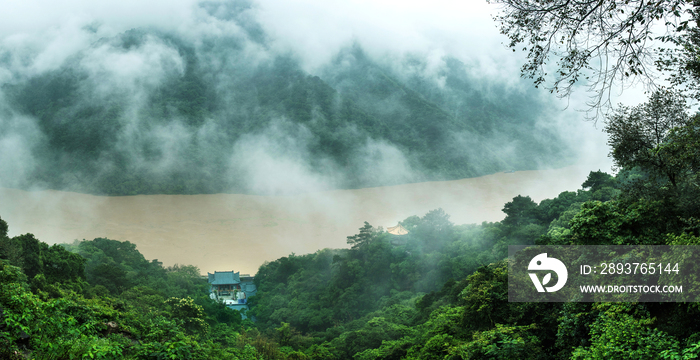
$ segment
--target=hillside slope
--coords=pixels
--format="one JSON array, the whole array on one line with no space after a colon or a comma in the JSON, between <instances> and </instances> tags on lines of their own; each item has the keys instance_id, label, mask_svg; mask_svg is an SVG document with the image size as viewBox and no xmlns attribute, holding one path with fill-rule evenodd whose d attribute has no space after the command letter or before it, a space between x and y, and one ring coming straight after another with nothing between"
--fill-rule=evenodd
<instances>
[{"instance_id":1,"label":"hillside slope","mask_svg":"<svg viewBox=\"0 0 700 360\"><path fill-rule=\"evenodd\" d=\"M513 169L535 169L541 164L559 166L571 161L572 152L556 131L543 125L551 106L535 93L474 77L469 65L448 57L436 74L427 75L425 59L397 57L396 66L370 58L358 45L350 46L314 74L305 70L293 54L267 52L264 37L256 49L234 36L190 38L148 29L134 29L111 38L102 38L61 63L40 71L14 71L10 80L1 85L0 128L5 140L14 139L11 152L3 153L16 167L0 171L4 186L27 188L36 187L115 195L164 193L175 194L230 192L264 194L282 194L334 188L356 188L431 180L464 178ZM8 60L19 56L8 51Z\"/></svg>"}]
</instances>

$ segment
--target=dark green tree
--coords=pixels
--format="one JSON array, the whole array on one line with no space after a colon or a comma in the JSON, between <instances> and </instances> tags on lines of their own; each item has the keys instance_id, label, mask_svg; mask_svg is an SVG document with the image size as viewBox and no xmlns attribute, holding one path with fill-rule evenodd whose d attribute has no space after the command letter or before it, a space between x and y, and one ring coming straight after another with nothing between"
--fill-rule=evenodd
<instances>
[{"instance_id":1,"label":"dark green tree","mask_svg":"<svg viewBox=\"0 0 700 360\"><path fill-rule=\"evenodd\" d=\"M683 168L682 164L674 161L663 152L659 152L658 148L667 141L672 129L690 124L690 118L686 112L687 107L684 99L677 93L671 91L663 90L653 93L647 103L634 107L619 106L611 116L606 118L604 131L609 134L608 144L612 149L610 155L618 168L630 168L639 167L655 175L663 177L675 186L680 172Z\"/></svg>"},{"instance_id":2,"label":"dark green tree","mask_svg":"<svg viewBox=\"0 0 700 360\"><path fill-rule=\"evenodd\" d=\"M7 222L5 221L0 217L0 238L8 237L7 236L8 230L9 228Z\"/></svg>"},{"instance_id":3,"label":"dark green tree","mask_svg":"<svg viewBox=\"0 0 700 360\"><path fill-rule=\"evenodd\" d=\"M41 256L42 243L31 234L22 234L13 238L20 243L22 250L22 257L23 261L22 268L23 272L31 279L35 276L42 273L43 267Z\"/></svg>"},{"instance_id":4,"label":"dark green tree","mask_svg":"<svg viewBox=\"0 0 700 360\"><path fill-rule=\"evenodd\" d=\"M506 215L506 217L503 221L503 224L511 226L518 226L530 223L536 220L538 216L537 209L537 204L528 196L524 196L519 195L514 197L512 201L505 204L502 210Z\"/></svg>"},{"instance_id":5,"label":"dark green tree","mask_svg":"<svg viewBox=\"0 0 700 360\"><path fill-rule=\"evenodd\" d=\"M366 220L363 227L359 229L361 231L357 234L352 236L347 236L347 243L352 245L352 249L361 249L367 246L375 239L377 234L377 230L370 225Z\"/></svg>"},{"instance_id":6,"label":"dark green tree","mask_svg":"<svg viewBox=\"0 0 700 360\"><path fill-rule=\"evenodd\" d=\"M57 243L50 247L44 248L41 255L43 267L43 273L49 283L57 282L76 281L85 277L85 264L86 260L79 255L68 251Z\"/></svg>"},{"instance_id":7,"label":"dark green tree","mask_svg":"<svg viewBox=\"0 0 700 360\"><path fill-rule=\"evenodd\" d=\"M700 173L700 114L696 114L691 122L685 126L678 127L671 130L668 134L665 142L659 145L656 152L659 157L667 159L669 168L678 169L678 176L683 177L696 187L698 187L698 176Z\"/></svg>"},{"instance_id":8,"label":"dark green tree","mask_svg":"<svg viewBox=\"0 0 700 360\"><path fill-rule=\"evenodd\" d=\"M18 238L11 238L7 236L8 230L9 228L7 223L0 217L0 259L9 261L9 263L15 266L19 267L23 267L22 249L22 245Z\"/></svg>"},{"instance_id":9,"label":"dark green tree","mask_svg":"<svg viewBox=\"0 0 700 360\"><path fill-rule=\"evenodd\" d=\"M611 175L606 173L599 170L594 172L592 170L586 180L582 185L582 189L589 189L593 192L603 189L605 187L616 187L615 178Z\"/></svg>"}]
</instances>

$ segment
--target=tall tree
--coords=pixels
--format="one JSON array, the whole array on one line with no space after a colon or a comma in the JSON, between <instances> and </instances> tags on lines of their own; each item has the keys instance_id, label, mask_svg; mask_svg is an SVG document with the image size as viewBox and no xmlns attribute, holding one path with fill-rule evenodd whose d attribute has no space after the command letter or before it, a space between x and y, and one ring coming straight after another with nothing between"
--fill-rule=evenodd
<instances>
[{"instance_id":1,"label":"tall tree","mask_svg":"<svg viewBox=\"0 0 700 360\"><path fill-rule=\"evenodd\" d=\"M665 177L676 187L677 179L683 168L682 164L670 158L668 153L658 151L659 147L666 142L671 130L678 127L684 127L690 123L690 118L686 112L687 107L684 98L678 94L670 91L662 90L653 93L648 102L635 107L620 106L613 114L606 119L605 130L609 135L608 144L612 149L610 154L618 168L632 168L638 166L653 174Z\"/></svg>"},{"instance_id":2,"label":"tall tree","mask_svg":"<svg viewBox=\"0 0 700 360\"><path fill-rule=\"evenodd\" d=\"M370 244L376 237L379 231L371 226L366 220L363 227L360 230L359 234L347 237L347 243L352 245L352 249L360 249L364 248Z\"/></svg>"},{"instance_id":3,"label":"tall tree","mask_svg":"<svg viewBox=\"0 0 700 360\"><path fill-rule=\"evenodd\" d=\"M514 197L512 201L505 204L502 210L506 214L506 218L502 222L507 225L512 226L518 226L525 225L537 219L537 204L528 196L524 196L519 195Z\"/></svg>"}]
</instances>

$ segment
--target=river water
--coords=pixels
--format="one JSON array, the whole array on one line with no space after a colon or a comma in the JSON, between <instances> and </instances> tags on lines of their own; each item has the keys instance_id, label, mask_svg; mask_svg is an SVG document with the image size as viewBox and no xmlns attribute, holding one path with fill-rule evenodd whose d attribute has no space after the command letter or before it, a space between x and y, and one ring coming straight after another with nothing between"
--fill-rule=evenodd
<instances>
[{"instance_id":1,"label":"river water","mask_svg":"<svg viewBox=\"0 0 700 360\"><path fill-rule=\"evenodd\" d=\"M517 195L528 195L536 201L554 197L561 192L578 190L591 169L587 167L573 166L560 169L501 173L463 180L431 182L352 190L336 190L290 196L262 196L227 194L201 195L147 195L106 197L59 191L28 191L0 188L0 216L9 223L10 236L31 232L39 239L50 244L102 237L135 243L147 259L157 259L167 266L175 263L196 265L203 273L216 271L231 270L254 274L262 263L295 253L299 255L325 248L347 247L346 237L357 233L364 221L386 228L412 215L422 216L430 210L442 207L456 224L503 220L502 206Z\"/></svg>"}]
</instances>

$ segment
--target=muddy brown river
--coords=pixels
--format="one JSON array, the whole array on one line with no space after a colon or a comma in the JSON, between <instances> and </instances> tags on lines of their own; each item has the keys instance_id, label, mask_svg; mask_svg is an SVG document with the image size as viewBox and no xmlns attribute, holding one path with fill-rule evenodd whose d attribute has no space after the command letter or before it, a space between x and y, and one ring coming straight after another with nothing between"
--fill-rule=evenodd
<instances>
[{"instance_id":1,"label":"muddy brown river","mask_svg":"<svg viewBox=\"0 0 700 360\"><path fill-rule=\"evenodd\" d=\"M353 190L337 190L290 196L261 196L226 194L202 195L149 195L108 197L58 191L28 191L0 188L0 216L9 223L10 236L31 232L39 239L50 244L102 237L135 243L147 259L158 259L168 266L176 263L197 265L202 273L226 270L254 274L261 264L292 253L305 254L324 248L347 247L346 236L355 234L365 220L374 226L389 227L412 215L422 216L432 209L443 208L456 224L501 221L503 205L517 195L529 195L536 201L557 196L562 191L579 189L591 169L586 167L567 167L561 169L499 173L481 177L450 181L430 182Z\"/></svg>"}]
</instances>

